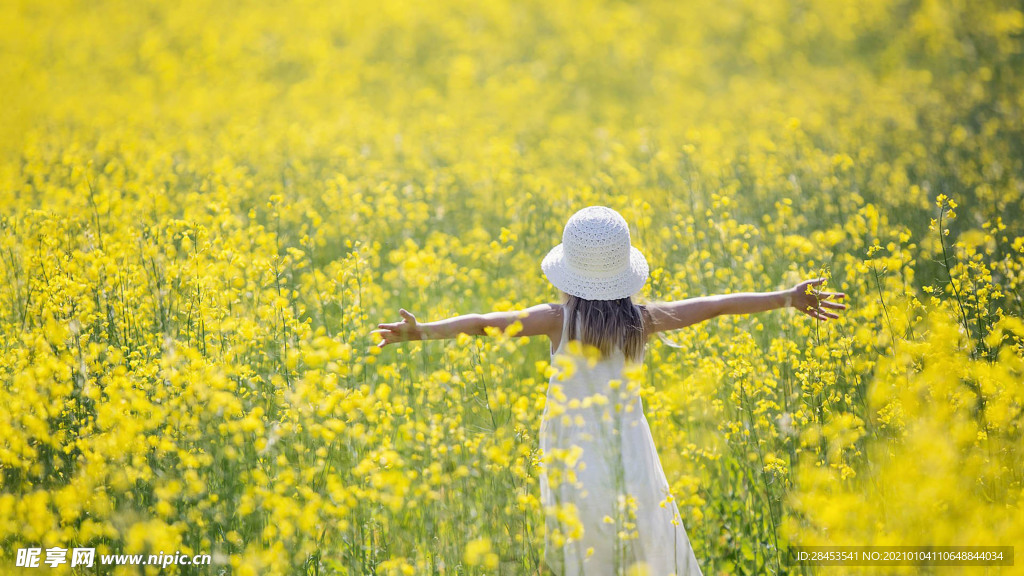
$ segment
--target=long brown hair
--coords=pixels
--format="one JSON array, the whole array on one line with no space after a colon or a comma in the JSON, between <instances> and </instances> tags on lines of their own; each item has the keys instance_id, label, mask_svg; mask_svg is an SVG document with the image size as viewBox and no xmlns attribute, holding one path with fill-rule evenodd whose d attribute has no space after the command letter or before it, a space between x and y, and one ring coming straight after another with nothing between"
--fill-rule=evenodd
<instances>
[{"instance_id":1,"label":"long brown hair","mask_svg":"<svg viewBox=\"0 0 1024 576\"><path fill-rule=\"evenodd\" d=\"M645 307L633 303L631 297L614 300L588 300L569 294L563 294L564 300L563 309L566 316L568 341L579 340L584 344L596 347L604 357L608 357L616 346L622 350L626 358L639 362L644 357L645 335L644 325L647 318Z\"/></svg>"}]
</instances>

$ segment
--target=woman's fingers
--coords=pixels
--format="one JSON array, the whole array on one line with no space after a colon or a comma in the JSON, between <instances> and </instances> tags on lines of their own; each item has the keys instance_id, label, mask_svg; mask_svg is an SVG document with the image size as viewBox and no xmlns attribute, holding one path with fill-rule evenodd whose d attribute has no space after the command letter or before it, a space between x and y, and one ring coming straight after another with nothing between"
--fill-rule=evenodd
<instances>
[{"instance_id":1,"label":"woman's fingers","mask_svg":"<svg viewBox=\"0 0 1024 576\"><path fill-rule=\"evenodd\" d=\"M415 323L415 319L413 315L402 308L399 313L403 316L404 320L400 322L386 323L378 323L377 329L371 330L370 335L379 335L382 339L377 345L378 348L382 348L389 344L403 340L405 332Z\"/></svg>"},{"instance_id":2,"label":"woman's fingers","mask_svg":"<svg viewBox=\"0 0 1024 576\"><path fill-rule=\"evenodd\" d=\"M377 324L378 328L382 329L397 330L401 329L401 327L408 324L407 322L403 321L404 322L383 323Z\"/></svg>"},{"instance_id":3,"label":"woman's fingers","mask_svg":"<svg viewBox=\"0 0 1024 576\"><path fill-rule=\"evenodd\" d=\"M819 301L820 306L829 308L834 309L846 309L846 304L838 303L826 300Z\"/></svg>"},{"instance_id":4,"label":"woman's fingers","mask_svg":"<svg viewBox=\"0 0 1024 576\"><path fill-rule=\"evenodd\" d=\"M820 314L817 310L813 310L806 313L813 318L820 320L827 320L827 318L826 318Z\"/></svg>"},{"instance_id":5,"label":"woman's fingers","mask_svg":"<svg viewBox=\"0 0 1024 576\"><path fill-rule=\"evenodd\" d=\"M821 320L838 319L839 315L819 307L814 307L813 305L809 305L802 310L802 312L813 318ZM825 302L821 303L825 305Z\"/></svg>"},{"instance_id":6,"label":"woman's fingers","mask_svg":"<svg viewBox=\"0 0 1024 576\"><path fill-rule=\"evenodd\" d=\"M402 326L409 324L414 324L416 323L414 315L413 315L404 309L400 309L399 314L403 317L403 321L399 322L385 323L380 323L377 325L378 329L396 330L400 330Z\"/></svg>"}]
</instances>

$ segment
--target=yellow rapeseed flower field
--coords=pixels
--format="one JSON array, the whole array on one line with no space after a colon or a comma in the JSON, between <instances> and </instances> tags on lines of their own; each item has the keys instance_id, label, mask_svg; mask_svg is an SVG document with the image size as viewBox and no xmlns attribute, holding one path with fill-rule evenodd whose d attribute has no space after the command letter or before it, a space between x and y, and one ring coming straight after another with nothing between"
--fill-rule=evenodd
<instances>
[{"instance_id":1,"label":"yellow rapeseed flower field","mask_svg":"<svg viewBox=\"0 0 1024 576\"><path fill-rule=\"evenodd\" d=\"M537 472L542 458L561 460L568 478L579 454L539 454L538 429L552 366L546 341L503 334L378 348L368 332L404 307L426 321L460 313L516 309L559 298L538 267L571 213L590 204L620 210L653 268L641 300L657 301L724 292L774 290L820 274L847 295L848 311L827 325L791 311L718 318L650 342L643 371L618 391L640 393L680 514L705 574L844 574L851 569L793 564L786 555L789 545L1019 545L1024 542L1024 19L1020 2L989 0L504 1L409 1L6 0L0 11L0 574L15 573L18 549L93 547L97 554L211 554L211 566L26 567L25 574L537 574L547 515L558 516L573 539L574 509L543 510ZM1020 574L1018 567L957 568L957 573ZM918 573L923 567L874 568L856 573Z\"/></svg>"}]
</instances>

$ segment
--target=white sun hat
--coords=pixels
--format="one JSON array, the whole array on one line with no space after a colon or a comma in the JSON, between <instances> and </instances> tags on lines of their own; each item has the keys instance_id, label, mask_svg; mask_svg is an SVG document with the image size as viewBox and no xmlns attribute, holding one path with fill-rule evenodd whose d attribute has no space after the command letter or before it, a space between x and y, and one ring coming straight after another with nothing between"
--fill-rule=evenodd
<instances>
[{"instance_id":1,"label":"white sun hat","mask_svg":"<svg viewBox=\"0 0 1024 576\"><path fill-rule=\"evenodd\" d=\"M621 215L613 209L602 206L590 206L579 211L569 218L563 232L562 243L550 250L541 263L542 270L552 284L563 292L588 300L615 300L633 295L643 287L648 276L649 269L647 261L640 251L631 245L628 225Z\"/></svg>"}]
</instances>

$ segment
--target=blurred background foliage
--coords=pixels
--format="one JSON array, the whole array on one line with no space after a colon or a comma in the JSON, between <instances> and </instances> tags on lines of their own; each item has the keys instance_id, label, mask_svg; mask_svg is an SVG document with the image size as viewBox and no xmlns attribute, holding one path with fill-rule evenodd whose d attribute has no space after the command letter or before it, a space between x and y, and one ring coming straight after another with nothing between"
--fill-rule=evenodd
<instances>
[{"instance_id":1,"label":"blurred background foliage","mask_svg":"<svg viewBox=\"0 0 1024 576\"><path fill-rule=\"evenodd\" d=\"M789 311L717 319L650 343L644 408L704 574L829 573L786 561L787 544L997 545L1024 541L1021 450L1024 239L1024 14L1018 2L978 0L539 2L213 2L11 1L0 3L0 256L0 560L9 568L19 546L97 546L101 551L213 553L217 571L236 573L534 573L543 541L536 437L550 366L546 340L497 338L409 344L377 353L367 332L405 306L424 320L557 300L538 267L571 213L592 203L621 210L653 267L642 301L785 287L820 273L850 298L842 319L823 325Z\"/></svg>"}]
</instances>

